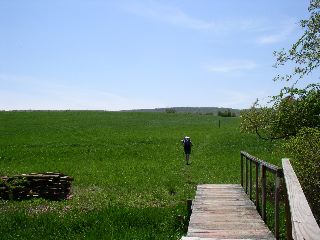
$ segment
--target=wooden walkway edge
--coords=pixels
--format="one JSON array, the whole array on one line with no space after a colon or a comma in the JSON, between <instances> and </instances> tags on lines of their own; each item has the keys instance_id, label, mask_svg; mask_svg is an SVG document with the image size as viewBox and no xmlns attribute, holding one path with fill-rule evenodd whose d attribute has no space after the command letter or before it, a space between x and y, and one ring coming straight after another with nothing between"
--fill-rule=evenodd
<instances>
[{"instance_id":1,"label":"wooden walkway edge","mask_svg":"<svg viewBox=\"0 0 320 240\"><path fill-rule=\"evenodd\" d=\"M225 239L275 239L275 238L263 221L257 211L255 206L245 193L241 185L235 184L206 184L202 185L198 185L197 188L196 196L192 204L192 214L190 218L187 236L181 238L183 240L202 240Z\"/></svg>"}]
</instances>

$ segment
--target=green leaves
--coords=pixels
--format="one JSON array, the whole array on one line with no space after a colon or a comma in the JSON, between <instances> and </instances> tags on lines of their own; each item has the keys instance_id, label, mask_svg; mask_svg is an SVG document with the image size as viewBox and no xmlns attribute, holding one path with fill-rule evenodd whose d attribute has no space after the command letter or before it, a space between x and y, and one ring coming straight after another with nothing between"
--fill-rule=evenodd
<instances>
[{"instance_id":1,"label":"green leaves","mask_svg":"<svg viewBox=\"0 0 320 240\"><path fill-rule=\"evenodd\" d=\"M320 112L320 84L310 84L305 89L291 88L286 88L282 89L279 95L273 97L271 101L272 105L271 107L262 107L256 102L252 108L241 112L241 122L240 129L244 132L256 133L260 137L264 139L275 140L275 139L288 138L297 134L302 127L320 127L320 120L319 116Z\"/></svg>"},{"instance_id":2,"label":"green leaves","mask_svg":"<svg viewBox=\"0 0 320 240\"><path fill-rule=\"evenodd\" d=\"M310 13L309 19L301 20L300 25L304 32L300 39L297 40L288 51L282 50L274 52L274 56L276 57L276 62L275 67L281 66L287 63L292 62L295 66L291 74L283 75L277 75L274 79L275 81L282 80L289 81L295 77L297 77L296 81L297 81L307 75L320 66L320 0L311 0L310 5L308 9Z\"/></svg>"}]
</instances>

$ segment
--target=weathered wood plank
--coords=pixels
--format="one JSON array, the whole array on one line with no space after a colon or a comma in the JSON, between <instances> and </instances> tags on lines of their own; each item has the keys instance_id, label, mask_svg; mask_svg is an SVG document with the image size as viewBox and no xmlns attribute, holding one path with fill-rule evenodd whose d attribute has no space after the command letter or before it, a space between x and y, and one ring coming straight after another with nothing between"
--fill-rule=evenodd
<instances>
[{"instance_id":1,"label":"weathered wood plank","mask_svg":"<svg viewBox=\"0 0 320 240\"><path fill-rule=\"evenodd\" d=\"M214 238L216 237L211 238L201 237L202 238L198 237L182 237L181 240L219 240L222 238ZM243 238L224 238L224 240L244 240ZM264 237L266 238L259 238L259 240L269 240L274 238L270 238ZM245 240L256 240L256 238L246 238Z\"/></svg>"},{"instance_id":2,"label":"weathered wood plank","mask_svg":"<svg viewBox=\"0 0 320 240\"><path fill-rule=\"evenodd\" d=\"M235 209L232 211L228 211L227 213L225 209L216 209L213 207L204 209L200 209L195 207L194 209L193 207L194 212L204 213L219 214L229 214L233 213L241 215L251 214L249 213L255 214L256 212L256 210L254 209L246 209L245 214L243 210L244 209Z\"/></svg>"},{"instance_id":3,"label":"weathered wood plank","mask_svg":"<svg viewBox=\"0 0 320 240\"><path fill-rule=\"evenodd\" d=\"M218 240L221 238L205 238L201 237L203 238L197 237L182 237L181 240ZM243 240L243 238L226 238L223 240ZM268 240L271 238L259 238L259 240ZM254 238L250 239L244 239L247 240L257 240ZM271 239L273 239L272 237Z\"/></svg>"},{"instance_id":4,"label":"weathered wood plank","mask_svg":"<svg viewBox=\"0 0 320 240\"><path fill-rule=\"evenodd\" d=\"M219 222L226 223L236 223L240 222L247 223L256 222L263 223L262 219L257 216L253 214L243 215L238 216L234 214L234 215L229 214L225 215L221 214L217 215L195 214L192 220L190 220L190 224L193 223L195 223L203 221L214 221L214 223L221 223Z\"/></svg>"},{"instance_id":5,"label":"weathered wood plank","mask_svg":"<svg viewBox=\"0 0 320 240\"><path fill-rule=\"evenodd\" d=\"M194 230L192 229L211 230L231 230L252 231L253 228L255 232L256 231L260 231L258 230L265 231L265 227L259 222L245 223L247 222L242 223L238 223L234 222L230 223L221 223L223 222L212 224L211 220L206 222L202 222L194 223L194 222L190 225L189 226L189 232L191 232Z\"/></svg>"},{"instance_id":6,"label":"weathered wood plank","mask_svg":"<svg viewBox=\"0 0 320 240\"><path fill-rule=\"evenodd\" d=\"M320 239L320 230L319 226L318 226L309 206L297 177L290 163L289 159L283 159L282 162L283 169L289 201L291 215L292 229L292 235L293 239L307 239L313 240Z\"/></svg>"},{"instance_id":7,"label":"weathered wood plank","mask_svg":"<svg viewBox=\"0 0 320 240\"><path fill-rule=\"evenodd\" d=\"M267 238L275 239L271 233L266 230L238 230L240 229L232 230L213 230L195 229L191 229L193 230L188 233L188 236L193 237L213 237L222 239L227 238L243 238L247 239L254 238L254 239Z\"/></svg>"}]
</instances>

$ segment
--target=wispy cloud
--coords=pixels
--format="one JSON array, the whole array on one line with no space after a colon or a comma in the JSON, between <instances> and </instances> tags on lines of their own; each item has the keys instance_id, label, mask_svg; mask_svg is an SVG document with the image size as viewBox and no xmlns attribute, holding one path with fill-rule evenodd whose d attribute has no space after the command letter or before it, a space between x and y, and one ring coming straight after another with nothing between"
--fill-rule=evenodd
<instances>
[{"instance_id":1,"label":"wispy cloud","mask_svg":"<svg viewBox=\"0 0 320 240\"><path fill-rule=\"evenodd\" d=\"M276 28L273 28L272 30L265 34L259 37L257 41L260 44L264 45L273 44L287 40L290 35L294 32L297 26L295 22L291 20L287 20L281 24Z\"/></svg>"},{"instance_id":2,"label":"wispy cloud","mask_svg":"<svg viewBox=\"0 0 320 240\"><path fill-rule=\"evenodd\" d=\"M224 73L228 73L237 71L250 70L254 69L258 66L257 65L254 61L248 60L228 60L230 61L225 61L217 63L205 65L205 69L210 72Z\"/></svg>"},{"instance_id":3,"label":"wispy cloud","mask_svg":"<svg viewBox=\"0 0 320 240\"><path fill-rule=\"evenodd\" d=\"M155 20L161 22L180 27L192 29L197 30L209 30L218 33L225 31L232 30L252 30L257 28L256 21L248 19L226 20L218 19L202 19L191 15L187 13L180 8L176 6L161 2L151 0L149 1L130 1L122 3L121 7L127 11L133 14Z\"/></svg>"},{"instance_id":4,"label":"wispy cloud","mask_svg":"<svg viewBox=\"0 0 320 240\"><path fill-rule=\"evenodd\" d=\"M137 1L129 1L122 5L122 8L131 13L141 16L151 18L155 20L179 26L182 26L186 28L199 29L209 29L217 26L217 24L213 22L195 18L187 14L180 9L179 8L154 1L139 2Z\"/></svg>"},{"instance_id":5,"label":"wispy cloud","mask_svg":"<svg viewBox=\"0 0 320 240\"><path fill-rule=\"evenodd\" d=\"M9 110L21 109L46 110L76 109L89 110L99 109L104 110L122 110L140 108L151 108L155 106L163 106L165 104L152 99L147 99L125 96L106 90L101 89L101 90L79 86L55 83L54 81L45 81L30 76L26 76L6 74L0 74L0 109Z\"/></svg>"}]
</instances>

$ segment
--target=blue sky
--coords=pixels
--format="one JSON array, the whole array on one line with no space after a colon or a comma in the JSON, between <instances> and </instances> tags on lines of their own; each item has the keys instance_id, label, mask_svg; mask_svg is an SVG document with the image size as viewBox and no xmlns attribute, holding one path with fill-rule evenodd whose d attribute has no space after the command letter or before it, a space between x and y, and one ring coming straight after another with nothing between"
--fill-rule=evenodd
<instances>
[{"instance_id":1,"label":"blue sky","mask_svg":"<svg viewBox=\"0 0 320 240\"><path fill-rule=\"evenodd\" d=\"M277 70L271 66L276 62L272 51L287 48L302 34L298 24L299 20L308 17L307 7L310 1L296 0L171 0L109 0L0 0L0 109L95 109L110 110L186 106L208 106L242 108L249 108L256 98L266 101L268 96L276 94L283 85L272 80L277 73L291 71L286 67Z\"/></svg>"}]
</instances>

